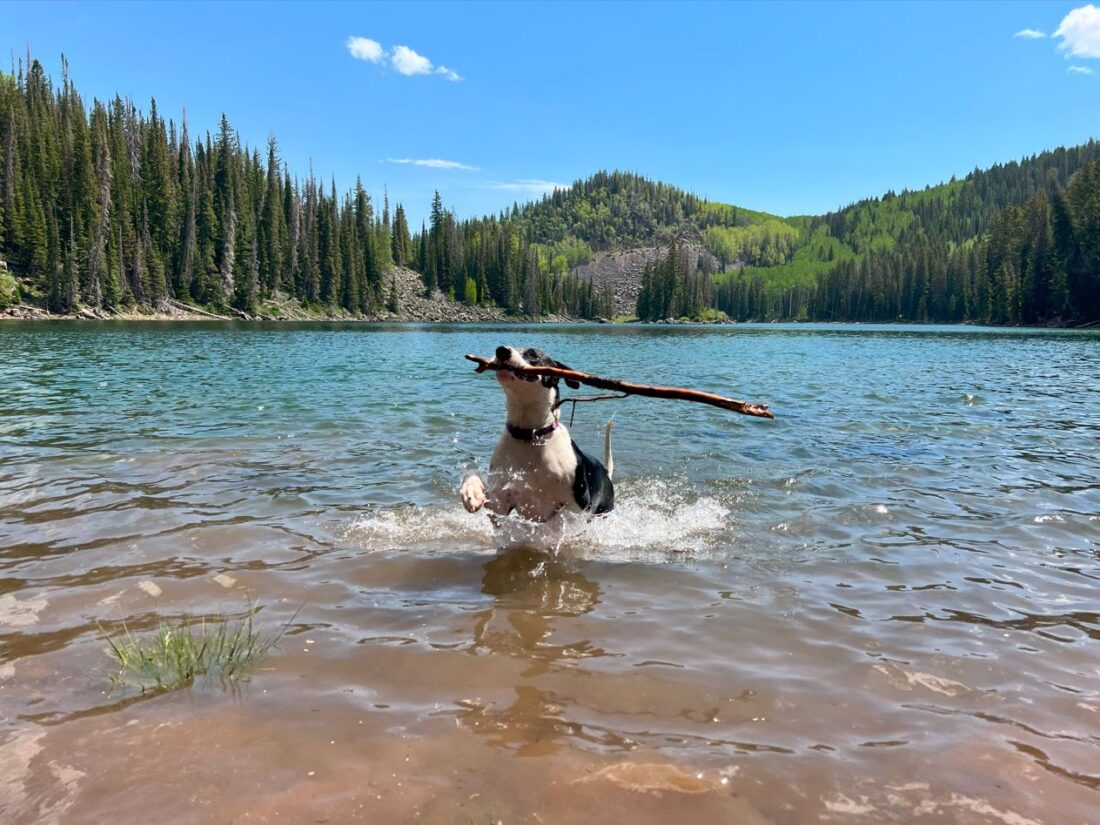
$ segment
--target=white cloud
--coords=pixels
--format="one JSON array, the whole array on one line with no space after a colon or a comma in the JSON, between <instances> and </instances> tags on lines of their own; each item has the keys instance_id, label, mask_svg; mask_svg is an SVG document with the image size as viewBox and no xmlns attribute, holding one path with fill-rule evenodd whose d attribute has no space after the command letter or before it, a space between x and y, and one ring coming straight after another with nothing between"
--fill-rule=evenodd
<instances>
[{"instance_id":1,"label":"white cloud","mask_svg":"<svg viewBox=\"0 0 1100 825\"><path fill-rule=\"evenodd\" d=\"M391 58L391 62L395 70L406 76L431 74L432 70L432 64L430 60L404 45L399 45L394 48Z\"/></svg>"},{"instance_id":2,"label":"white cloud","mask_svg":"<svg viewBox=\"0 0 1100 825\"><path fill-rule=\"evenodd\" d=\"M1083 75L1094 75L1095 73L1092 68L1084 66L1073 65L1068 68L1068 72Z\"/></svg>"},{"instance_id":3,"label":"white cloud","mask_svg":"<svg viewBox=\"0 0 1100 825\"><path fill-rule=\"evenodd\" d=\"M1014 35L1015 38L1031 39L1040 39L1048 37L1045 32L1035 29L1025 28Z\"/></svg>"},{"instance_id":4,"label":"white cloud","mask_svg":"<svg viewBox=\"0 0 1100 825\"><path fill-rule=\"evenodd\" d=\"M461 76L455 71L443 65L433 66L431 60L405 45L399 45L394 48L391 58L392 67L401 74L407 76L435 74L440 75L453 82L462 80Z\"/></svg>"},{"instance_id":5,"label":"white cloud","mask_svg":"<svg viewBox=\"0 0 1100 825\"><path fill-rule=\"evenodd\" d=\"M421 159L401 158L397 159L389 158L385 162L394 164L407 165L412 165L438 169L473 171L478 171L478 167L451 160L437 159L433 158Z\"/></svg>"},{"instance_id":6,"label":"white cloud","mask_svg":"<svg viewBox=\"0 0 1100 825\"><path fill-rule=\"evenodd\" d=\"M384 59L386 55L385 51L380 43L368 38L356 36L352 36L346 41L346 45L349 52L354 58L374 63L381 63Z\"/></svg>"},{"instance_id":7,"label":"white cloud","mask_svg":"<svg viewBox=\"0 0 1100 825\"><path fill-rule=\"evenodd\" d=\"M538 179L520 179L510 182L493 182L488 185L490 189L519 192L527 194L544 194L552 192L558 189L564 189L568 188L567 184L560 183Z\"/></svg>"},{"instance_id":8,"label":"white cloud","mask_svg":"<svg viewBox=\"0 0 1100 825\"><path fill-rule=\"evenodd\" d=\"M1059 49L1067 52L1069 57L1100 58L1100 8L1090 4L1072 10L1067 14L1054 34L1062 39Z\"/></svg>"},{"instance_id":9,"label":"white cloud","mask_svg":"<svg viewBox=\"0 0 1100 825\"><path fill-rule=\"evenodd\" d=\"M439 75L454 83L463 79L458 72L444 65L434 66L431 60L405 45L397 45L390 53L377 41L365 37L353 36L346 41L346 46L351 56L357 59L378 64L382 64L388 60L393 69L404 76L425 75Z\"/></svg>"}]
</instances>

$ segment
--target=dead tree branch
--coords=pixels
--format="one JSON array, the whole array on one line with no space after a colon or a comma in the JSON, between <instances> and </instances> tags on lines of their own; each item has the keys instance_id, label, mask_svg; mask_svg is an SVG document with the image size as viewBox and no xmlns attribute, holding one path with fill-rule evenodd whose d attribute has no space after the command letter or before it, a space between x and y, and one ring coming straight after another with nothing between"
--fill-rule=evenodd
<instances>
[{"instance_id":1,"label":"dead tree branch","mask_svg":"<svg viewBox=\"0 0 1100 825\"><path fill-rule=\"evenodd\" d=\"M515 373L540 376L549 375L600 389L640 396L697 402L756 417L775 418L767 404L745 402L702 391L681 388L644 385L592 375L578 371L547 366L512 367L499 365L496 361L467 353L465 358L477 364L476 372L505 369Z\"/></svg>"}]
</instances>

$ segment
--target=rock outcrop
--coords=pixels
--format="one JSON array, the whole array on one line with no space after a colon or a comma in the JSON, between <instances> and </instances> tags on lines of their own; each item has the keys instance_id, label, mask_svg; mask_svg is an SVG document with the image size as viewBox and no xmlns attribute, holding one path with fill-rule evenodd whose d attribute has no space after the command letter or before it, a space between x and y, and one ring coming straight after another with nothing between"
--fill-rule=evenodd
<instances>
[{"instance_id":1,"label":"rock outcrop","mask_svg":"<svg viewBox=\"0 0 1100 825\"><path fill-rule=\"evenodd\" d=\"M573 274L583 281L590 278L598 289L609 283L613 291L615 313L621 315L635 315L637 298L641 288L643 271L646 265L667 256L669 246L650 246L621 251L596 253L592 260L574 269ZM718 260L700 244L688 241L680 247L703 259L714 272L718 269Z\"/></svg>"},{"instance_id":2,"label":"rock outcrop","mask_svg":"<svg viewBox=\"0 0 1100 825\"><path fill-rule=\"evenodd\" d=\"M383 321L467 322L488 322L505 320L504 312L500 308L473 306L450 300L438 290L430 297L426 296L422 279L415 271L402 267L396 267L392 270L393 284L396 288L397 300L396 312L385 311L371 315L369 319ZM382 291L388 301L390 289L388 285Z\"/></svg>"}]
</instances>

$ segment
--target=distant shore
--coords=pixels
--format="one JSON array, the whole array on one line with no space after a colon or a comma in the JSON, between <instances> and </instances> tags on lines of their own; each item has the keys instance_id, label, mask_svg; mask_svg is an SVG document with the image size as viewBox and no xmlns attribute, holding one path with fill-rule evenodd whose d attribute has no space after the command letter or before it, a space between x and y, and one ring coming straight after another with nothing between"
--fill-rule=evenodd
<instances>
[{"instance_id":1,"label":"distant shore","mask_svg":"<svg viewBox=\"0 0 1100 825\"><path fill-rule=\"evenodd\" d=\"M39 307L21 304L0 310L0 322L33 320L54 321L141 321L166 322L225 321L249 323L255 322L378 323L412 324L435 323L443 324L486 323L515 324L548 324L571 323L597 325L678 326L692 327L715 326L765 325L773 323L872 326L882 325L979 327L1006 328L999 325L983 324L973 321L946 323L905 321L857 321L757 320L753 321L666 319L654 321L599 319L595 320L562 316L524 316L508 315L496 308L472 307L447 301L454 306L441 306L422 313L387 312L369 315L302 313L279 316L246 314L222 315L183 305L164 307L156 311L125 310L121 311L102 310L98 311L84 310L78 313L51 313ZM1017 328L1038 329L1100 329L1100 322L1080 325L1051 322L1037 325L1012 325Z\"/></svg>"},{"instance_id":2,"label":"distant shore","mask_svg":"<svg viewBox=\"0 0 1100 825\"><path fill-rule=\"evenodd\" d=\"M211 321L258 322L289 322L439 323L610 323L563 316L520 316L508 315L496 309L458 305L461 309L441 308L437 311L423 313L387 312L366 315L330 314L304 312L276 316L262 313L252 314L237 312L230 314L220 314L182 305L142 311L137 309L101 310L84 309L76 313L53 313L33 305L19 304L0 310L0 322L33 320L56 321L140 321L173 322Z\"/></svg>"},{"instance_id":3,"label":"distant shore","mask_svg":"<svg viewBox=\"0 0 1100 825\"><path fill-rule=\"evenodd\" d=\"M766 324L771 322L763 320L747 322L718 318L704 320L668 319L644 322L624 315L593 320L557 315L539 316L509 315L502 308L467 304L453 300L437 291L431 296L425 295L421 278L414 270L398 267L392 271L397 310L358 315L340 311L332 312L313 306L306 306L291 298L265 302L256 312L248 313L233 309L212 310L169 299L154 308L127 307L118 309L84 307L73 313L51 313L44 306L23 302L0 309L0 322L16 320L105 321L242 321L405 323L537 323L636 324L650 326L706 326L748 323ZM894 321L814 321L818 323L929 325L919 322L898 320ZM1040 328L1067 328L1072 325L1062 323L1034 325ZM1076 328L1100 328L1098 322ZM977 326L977 322L969 321L957 325ZM781 323L805 323L790 320Z\"/></svg>"},{"instance_id":4,"label":"distant shore","mask_svg":"<svg viewBox=\"0 0 1100 825\"><path fill-rule=\"evenodd\" d=\"M216 311L170 299L162 302L155 308L128 307L115 309L85 307L71 313L51 313L43 306L27 303L17 303L0 310L0 320L62 320L195 321L314 321L337 322L347 321L412 323L559 322L582 320L568 317L554 316L537 317L508 315L501 308L465 304L451 299L437 291L431 296L425 295L420 275L411 270L398 267L392 273L396 296L397 311L386 310L358 315L340 311L327 311L314 306L306 306L291 298L266 302L254 312L245 312L235 309L220 309Z\"/></svg>"}]
</instances>

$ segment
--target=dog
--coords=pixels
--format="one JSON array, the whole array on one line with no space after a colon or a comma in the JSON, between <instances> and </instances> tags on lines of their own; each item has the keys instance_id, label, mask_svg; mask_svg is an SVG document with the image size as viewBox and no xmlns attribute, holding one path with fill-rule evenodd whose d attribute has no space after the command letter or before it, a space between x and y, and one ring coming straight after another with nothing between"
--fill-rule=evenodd
<instances>
[{"instance_id":1,"label":"dog","mask_svg":"<svg viewBox=\"0 0 1100 825\"><path fill-rule=\"evenodd\" d=\"M514 513L531 522L547 522L562 513L602 515L614 509L613 462L611 447L612 421L605 428L603 463L588 456L580 449L559 418L559 378L555 376L520 376L508 367L549 366L570 369L540 350L526 348L522 353L510 347L500 346L495 351L496 376L505 394L507 419L504 430L493 453L487 480L475 472L467 474L461 486L460 497L467 511L474 512L487 508L496 526L499 517ZM581 385L566 378L566 385L576 390Z\"/></svg>"}]
</instances>

